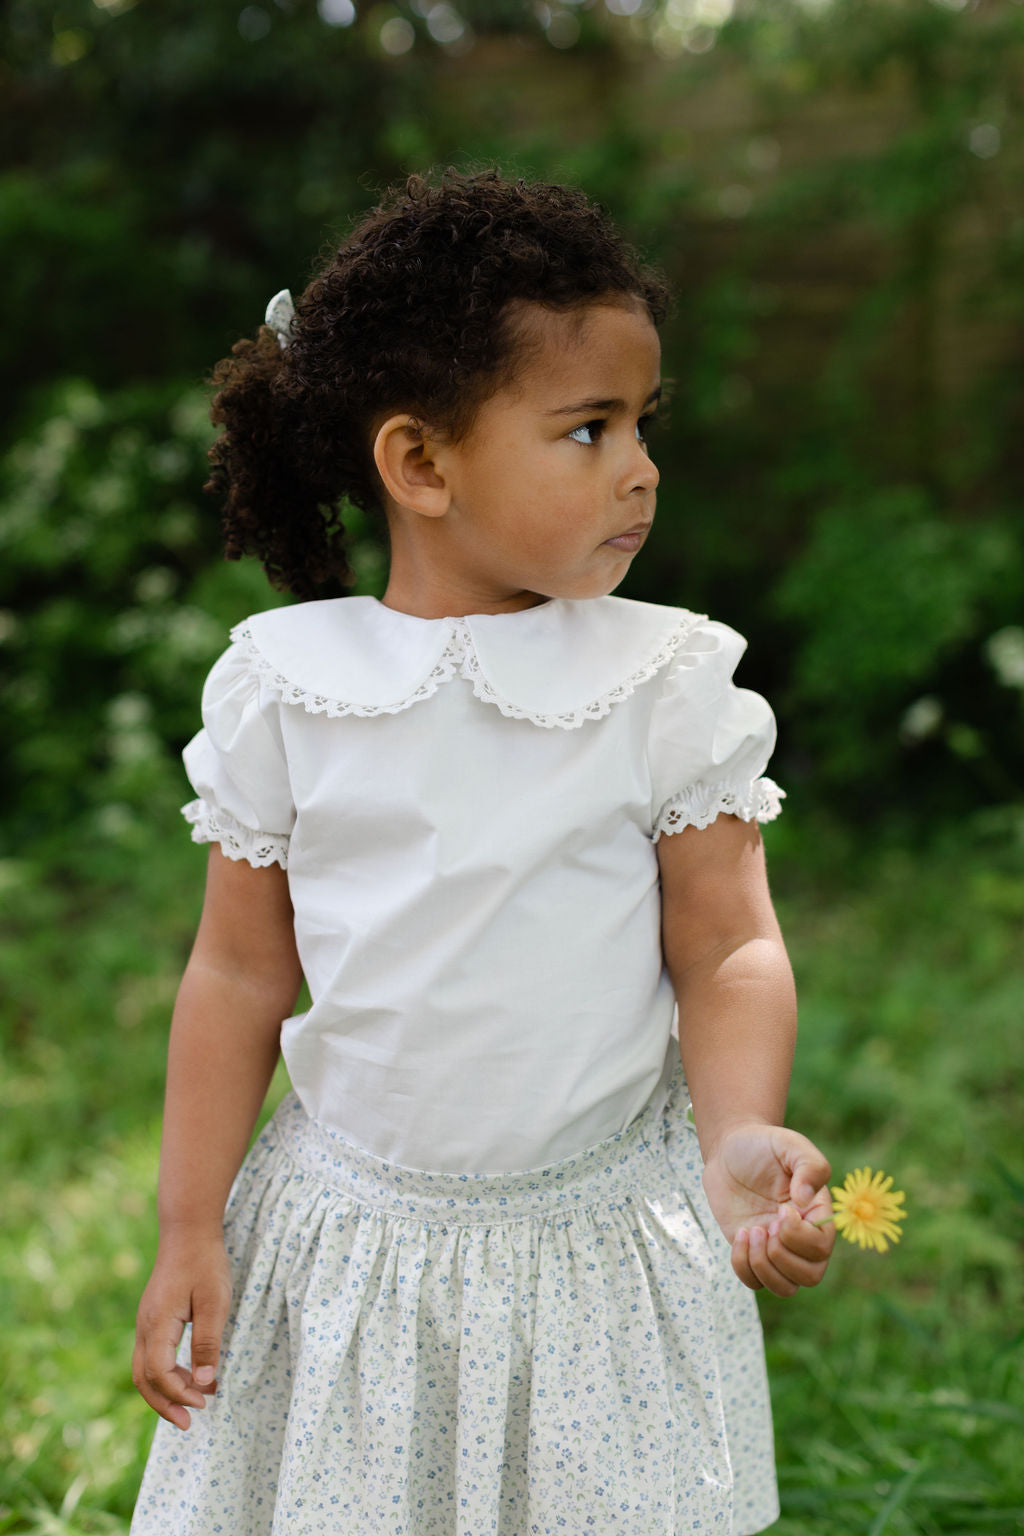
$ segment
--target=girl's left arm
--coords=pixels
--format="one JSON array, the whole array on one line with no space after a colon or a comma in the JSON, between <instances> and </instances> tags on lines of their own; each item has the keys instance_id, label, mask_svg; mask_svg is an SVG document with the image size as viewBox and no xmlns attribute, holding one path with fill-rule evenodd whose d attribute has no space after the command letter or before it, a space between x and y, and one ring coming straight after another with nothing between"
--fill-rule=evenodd
<instances>
[{"instance_id":1,"label":"girl's left arm","mask_svg":"<svg viewBox=\"0 0 1024 1536\"><path fill-rule=\"evenodd\" d=\"M770 898L758 825L721 814L706 830L693 827L660 838L657 847L661 875L663 951L679 1005L681 1051L705 1166L704 1183L712 1211L732 1245L732 1266L745 1284L784 1296L821 1281L835 1240L834 1227L812 1224L831 1214L828 1161L808 1139L783 1125L796 1033L796 999L791 969Z\"/></svg>"}]
</instances>

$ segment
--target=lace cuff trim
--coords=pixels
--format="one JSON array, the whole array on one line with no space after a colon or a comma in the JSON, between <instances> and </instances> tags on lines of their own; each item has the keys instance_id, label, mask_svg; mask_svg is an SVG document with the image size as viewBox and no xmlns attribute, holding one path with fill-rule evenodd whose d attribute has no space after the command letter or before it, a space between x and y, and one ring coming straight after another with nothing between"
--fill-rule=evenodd
<instances>
[{"instance_id":1,"label":"lace cuff trim","mask_svg":"<svg viewBox=\"0 0 1024 1536\"><path fill-rule=\"evenodd\" d=\"M276 863L286 869L289 839L286 835L271 834L248 828L226 813L202 799L197 799L182 807L182 814L191 825L192 841L198 843L218 842L224 855L235 861L246 860L254 867L266 867Z\"/></svg>"},{"instance_id":2,"label":"lace cuff trim","mask_svg":"<svg viewBox=\"0 0 1024 1536\"><path fill-rule=\"evenodd\" d=\"M627 678L595 699L575 709L555 713L534 711L500 695L486 678L466 621L458 618L443 652L426 678L402 700L386 704L363 704L311 692L279 673L259 649L247 624L237 625L231 632L231 640L242 645L261 682L286 703L303 707L309 713L324 713L331 717L350 715L365 717L397 713L434 695L442 684L458 674L470 682L476 698L497 708L503 716L526 720L545 728L576 729L589 719L599 719L609 714L614 704L626 699L670 662L682 644L698 626L706 622L706 616L687 612L659 649Z\"/></svg>"},{"instance_id":3,"label":"lace cuff trim","mask_svg":"<svg viewBox=\"0 0 1024 1536\"><path fill-rule=\"evenodd\" d=\"M658 816L652 839L657 842L662 834L671 835L690 825L704 830L721 814L732 814L746 821L769 822L780 814L785 793L770 778L762 777L743 788L699 783L689 786L668 801Z\"/></svg>"}]
</instances>

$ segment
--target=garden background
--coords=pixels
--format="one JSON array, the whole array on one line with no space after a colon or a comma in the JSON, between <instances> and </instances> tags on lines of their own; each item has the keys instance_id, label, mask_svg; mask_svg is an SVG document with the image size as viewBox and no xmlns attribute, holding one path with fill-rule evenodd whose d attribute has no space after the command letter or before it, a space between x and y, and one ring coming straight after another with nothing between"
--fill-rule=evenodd
<instances>
[{"instance_id":1,"label":"garden background","mask_svg":"<svg viewBox=\"0 0 1024 1536\"><path fill-rule=\"evenodd\" d=\"M762 1299L773 1376L784 1512L778 1536L978 1536L1024 1530L1021 1115L1024 881L1024 384L1024 6L1011 0L459 0L363 1L7 0L0 88L4 455L0 476L0 654L3 709L0 1143L5 1161L0 1263L0 1532L125 1532L153 1420L129 1382L134 1311L156 1244L154 1197L166 1024L199 906L203 860L177 815L187 790L177 754L195 728L200 682L234 621L275 599L258 569L218 559L216 511L201 494L209 442L203 376L281 286L304 287L313 254L388 182L425 166L483 164L584 185L669 272L680 298L664 337L673 404L651 447L662 469L658 525L622 593L713 612L751 637L742 678L776 703L787 812L765 835L802 996L802 1032L791 1117L826 1146L836 1169L882 1165L908 1193L905 1240L884 1257L841 1246L825 1286L788 1303ZM353 519L357 591L380 592L383 566L378 529Z\"/></svg>"}]
</instances>

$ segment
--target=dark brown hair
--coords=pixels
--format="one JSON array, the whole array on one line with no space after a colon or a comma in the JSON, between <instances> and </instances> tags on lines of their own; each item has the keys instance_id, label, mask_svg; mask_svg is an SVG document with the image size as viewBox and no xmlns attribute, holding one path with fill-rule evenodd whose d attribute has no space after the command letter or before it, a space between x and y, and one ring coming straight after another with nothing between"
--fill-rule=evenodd
<instances>
[{"instance_id":1,"label":"dark brown hair","mask_svg":"<svg viewBox=\"0 0 1024 1536\"><path fill-rule=\"evenodd\" d=\"M322 582L347 580L339 504L344 498L364 510L381 508L383 492L372 458L372 428L393 411L407 411L456 440L467 432L480 405L513 376L520 354L513 301L533 302L558 311L572 310L610 295L641 300L655 324L664 319L668 298L664 282L624 241L602 209L577 190L557 185L503 180L496 171L465 175L449 171L436 180L413 176L361 220L298 299L290 340L283 349L275 332L263 325L256 339L241 340L213 372L212 420L225 429L209 452L213 467L207 489L223 497L225 555L256 554L274 585L308 598Z\"/></svg>"}]
</instances>

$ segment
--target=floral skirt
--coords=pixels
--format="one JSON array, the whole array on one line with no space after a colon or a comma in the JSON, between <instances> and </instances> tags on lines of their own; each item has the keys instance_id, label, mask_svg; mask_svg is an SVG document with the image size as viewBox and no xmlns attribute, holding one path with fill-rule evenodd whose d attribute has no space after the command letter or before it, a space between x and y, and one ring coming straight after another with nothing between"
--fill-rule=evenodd
<instances>
[{"instance_id":1,"label":"floral skirt","mask_svg":"<svg viewBox=\"0 0 1024 1536\"><path fill-rule=\"evenodd\" d=\"M651 1104L628 1129L570 1159L524 1173L478 1175L423 1172L385 1163L308 1118L294 1094L285 1099L240 1169L225 1214L226 1243L236 1282L215 1395L185 1433L160 1420L131 1526L132 1536L515 1536L674 1536L696 1532L743 1536L768 1527L778 1515L769 1406L756 1301L731 1273L728 1248L711 1217L700 1184L701 1162L679 1071L663 1108ZM188 1329L178 1358L190 1359Z\"/></svg>"}]
</instances>

